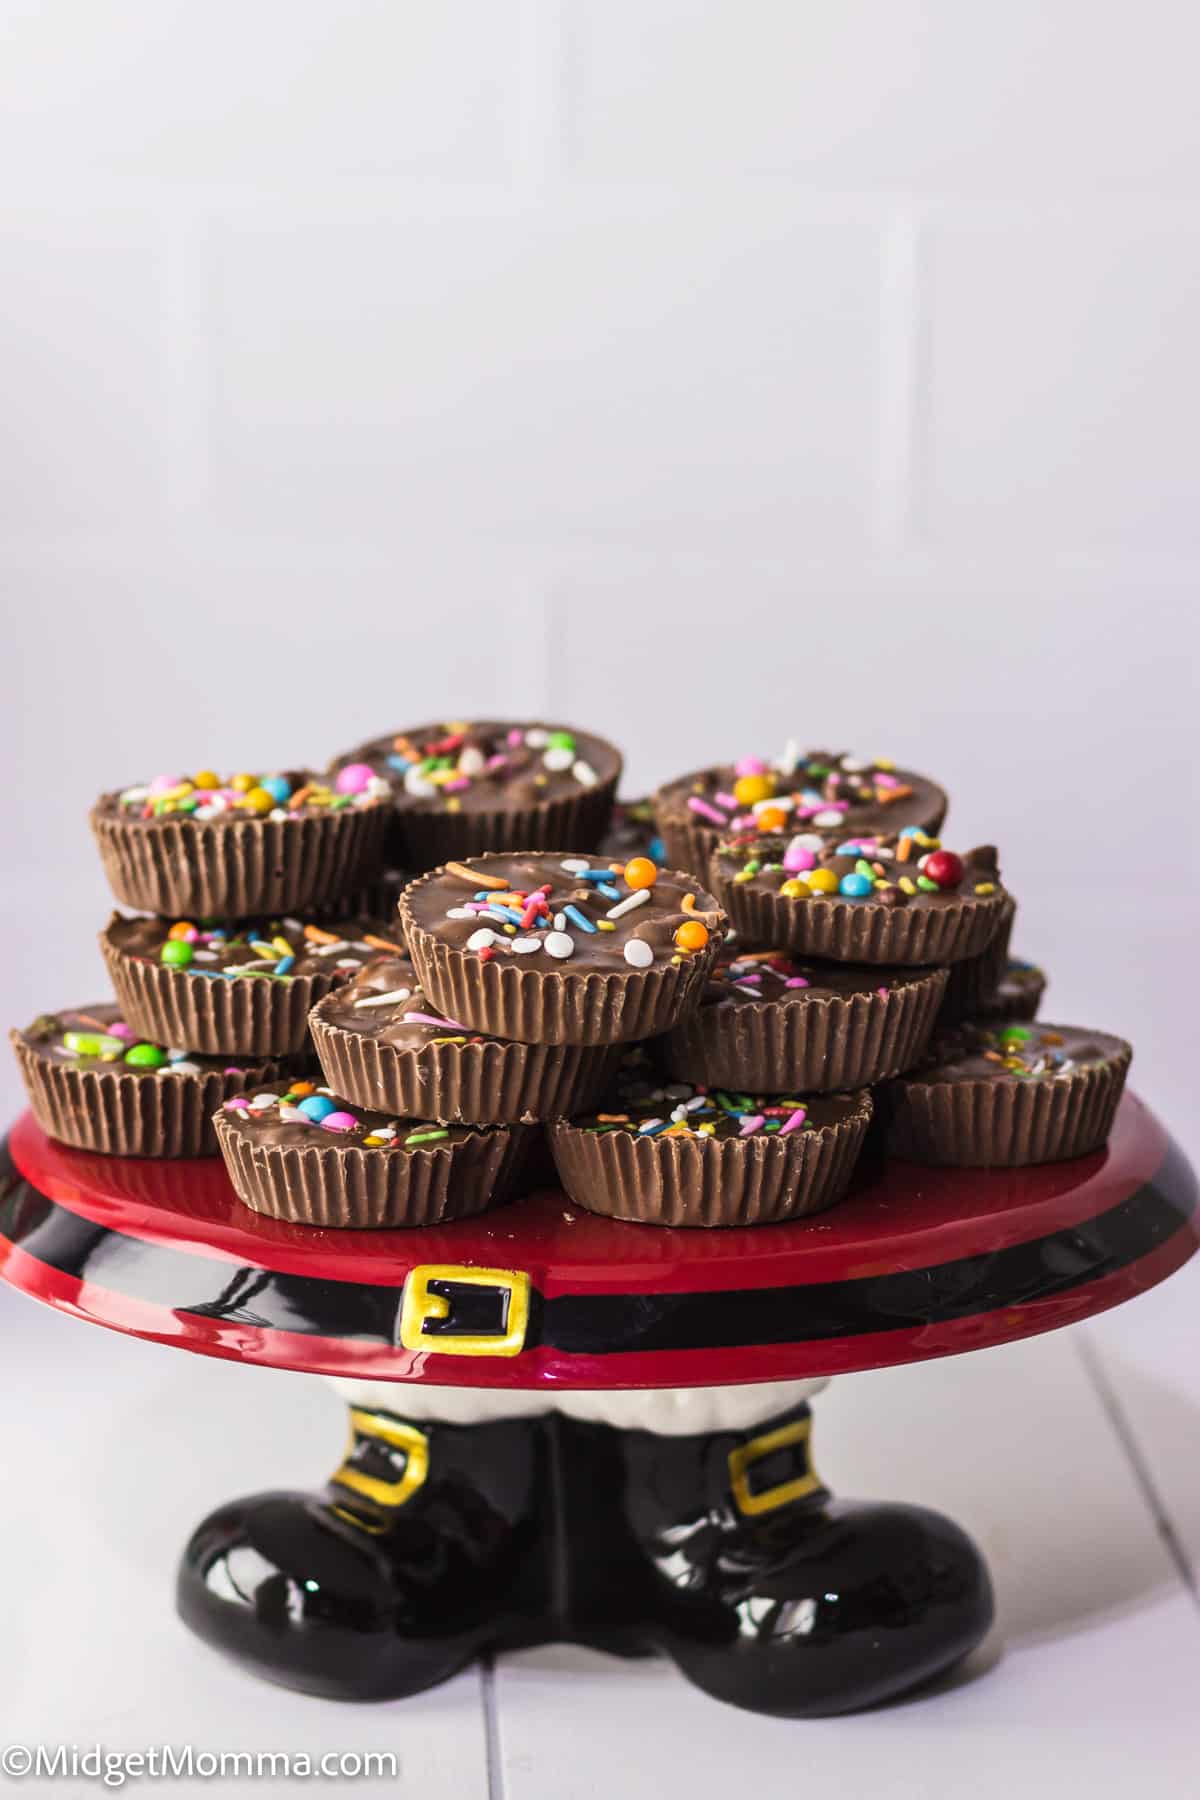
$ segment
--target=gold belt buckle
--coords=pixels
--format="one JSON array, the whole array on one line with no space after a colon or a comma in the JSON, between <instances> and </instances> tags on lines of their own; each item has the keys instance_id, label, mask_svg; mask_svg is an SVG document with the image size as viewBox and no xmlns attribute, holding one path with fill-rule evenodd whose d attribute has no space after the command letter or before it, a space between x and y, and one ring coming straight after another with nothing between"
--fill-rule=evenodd
<instances>
[{"instance_id":1,"label":"gold belt buckle","mask_svg":"<svg viewBox=\"0 0 1200 1800\"><path fill-rule=\"evenodd\" d=\"M530 1314L530 1279L527 1272L456 1265L416 1265L405 1280L398 1334L401 1347L411 1351L434 1351L441 1355L509 1357L519 1354L523 1347ZM502 1327L498 1332L439 1330L427 1330L428 1323L454 1319L454 1294L433 1291L434 1285L490 1290L503 1296Z\"/></svg>"},{"instance_id":2,"label":"gold belt buckle","mask_svg":"<svg viewBox=\"0 0 1200 1800\"><path fill-rule=\"evenodd\" d=\"M807 1496L818 1490L821 1484L809 1460L808 1447L812 1424L811 1417L807 1417L766 1433L731 1451L728 1458L730 1485L738 1510L745 1516L760 1515ZM797 1445L803 1445L806 1474L757 1493L751 1492L747 1472L754 1464L779 1451Z\"/></svg>"},{"instance_id":3,"label":"gold belt buckle","mask_svg":"<svg viewBox=\"0 0 1200 1800\"><path fill-rule=\"evenodd\" d=\"M384 1512L402 1506L427 1480L429 1461L429 1440L424 1432L395 1418L353 1406L350 1410L350 1441L342 1464L331 1479L332 1484L368 1500ZM386 1446L395 1456L398 1472L391 1476L372 1475L356 1464L356 1457L363 1446L372 1444ZM386 1524L336 1504L333 1509L343 1519L369 1532L383 1532Z\"/></svg>"}]
</instances>

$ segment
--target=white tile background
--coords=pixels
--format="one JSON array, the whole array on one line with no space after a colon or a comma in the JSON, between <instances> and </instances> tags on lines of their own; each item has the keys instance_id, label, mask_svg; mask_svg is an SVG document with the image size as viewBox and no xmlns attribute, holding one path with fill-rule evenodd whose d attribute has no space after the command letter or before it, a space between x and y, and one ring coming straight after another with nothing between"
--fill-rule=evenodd
<instances>
[{"instance_id":1,"label":"white tile background","mask_svg":"<svg viewBox=\"0 0 1200 1800\"><path fill-rule=\"evenodd\" d=\"M1194 94L1200 27L1178 4L943 0L355 0L0 0L0 592L4 613L0 896L6 1017L94 996L102 981L92 935L107 905L82 821L93 792L163 766L318 758L376 731L443 711L540 710L607 729L628 748L631 791L715 755L774 748L787 736L891 753L951 785L951 841L997 840L1022 907L1017 946L1050 966L1054 1012L1133 1036L1136 1082L1199 1153L1195 1106L1200 340L1200 118ZM1175 1794L1184 1751L1167 1671L1197 1653L1195 1609L1168 1567L1163 1612L1140 1606L1136 1651L1123 1608L1062 1631L1055 1664L1009 1654L986 1681L893 1717L840 1726L821 1776L830 1791L861 1791L895 1737L921 1771L890 1792L958 1793L925 1743L931 1720L1007 1749L988 1777L1048 1793L1099 1714L1098 1780L1135 1735L1151 1792ZM1127 1458L1105 1405L1118 1395L1138 1417L1163 1508L1195 1555L1200 1447L1188 1277L1095 1330L1092 1362L1056 1344L1013 1353L1005 1379L947 1365L926 1389L1010 1412L1027 1393L1028 1431L1066 1483L1073 1455ZM604 1698L646 1746L664 1708L690 1736L704 1709L626 1669L567 1680L547 1652L498 1682L508 1793L569 1792L537 1744L556 1708L586 1722ZM999 1521L1009 1606L1029 1606L1039 1544L1070 1538L1011 1496ZM17 1357L84 1354L80 1332L4 1305ZM845 1414L870 1438L918 1376L863 1381ZM913 1490L959 1499L945 1434L928 1429ZM1130 1476L1122 1532L1154 1544L1155 1518ZM1044 1397L1055 1370L1068 1370L1080 1445ZM200 1405L221 1375L170 1367ZM128 1384L146 1352L106 1349ZM1037 1635L1057 1633L1053 1580Z\"/></svg>"}]
</instances>

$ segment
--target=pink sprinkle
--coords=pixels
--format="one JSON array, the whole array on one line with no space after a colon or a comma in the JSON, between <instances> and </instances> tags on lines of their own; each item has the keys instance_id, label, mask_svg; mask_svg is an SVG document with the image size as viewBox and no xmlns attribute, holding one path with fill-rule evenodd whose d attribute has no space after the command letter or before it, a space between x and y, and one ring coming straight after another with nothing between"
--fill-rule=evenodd
<instances>
[{"instance_id":1,"label":"pink sprinkle","mask_svg":"<svg viewBox=\"0 0 1200 1800\"><path fill-rule=\"evenodd\" d=\"M416 1022L444 1028L450 1028L460 1031L466 1031L471 1029L452 1020L421 1012L411 1012L404 1015L404 1023Z\"/></svg>"},{"instance_id":2,"label":"pink sprinkle","mask_svg":"<svg viewBox=\"0 0 1200 1800\"><path fill-rule=\"evenodd\" d=\"M765 1122L765 1115L760 1114L742 1118L739 1135L743 1137L750 1135L762 1127Z\"/></svg>"},{"instance_id":3,"label":"pink sprinkle","mask_svg":"<svg viewBox=\"0 0 1200 1800\"><path fill-rule=\"evenodd\" d=\"M889 991L886 986L881 986L877 989L877 993L882 997L886 997Z\"/></svg>"},{"instance_id":4,"label":"pink sprinkle","mask_svg":"<svg viewBox=\"0 0 1200 1800\"><path fill-rule=\"evenodd\" d=\"M108 1034L126 1040L134 1040L135 1034L129 1025L122 1021L116 1021L107 1027Z\"/></svg>"},{"instance_id":5,"label":"pink sprinkle","mask_svg":"<svg viewBox=\"0 0 1200 1800\"><path fill-rule=\"evenodd\" d=\"M519 728L511 728L506 735L506 741L510 747L517 748L523 743L523 734ZM490 759L494 762L495 758Z\"/></svg>"},{"instance_id":6,"label":"pink sprinkle","mask_svg":"<svg viewBox=\"0 0 1200 1800\"><path fill-rule=\"evenodd\" d=\"M356 1117L348 1112L340 1111L335 1111L324 1116L318 1121L322 1128L334 1132L343 1132L353 1129L358 1123Z\"/></svg>"},{"instance_id":7,"label":"pink sprinkle","mask_svg":"<svg viewBox=\"0 0 1200 1800\"><path fill-rule=\"evenodd\" d=\"M783 1135L798 1129L805 1121L807 1115L805 1107L798 1107L788 1118L781 1127L779 1135Z\"/></svg>"},{"instance_id":8,"label":"pink sprinkle","mask_svg":"<svg viewBox=\"0 0 1200 1800\"><path fill-rule=\"evenodd\" d=\"M806 988L811 985L808 979L801 977L793 977L786 980L785 985L789 989Z\"/></svg>"},{"instance_id":9,"label":"pink sprinkle","mask_svg":"<svg viewBox=\"0 0 1200 1800\"><path fill-rule=\"evenodd\" d=\"M731 811L735 811L739 803L734 795L718 792L714 795L714 799L717 804Z\"/></svg>"},{"instance_id":10,"label":"pink sprinkle","mask_svg":"<svg viewBox=\"0 0 1200 1800\"><path fill-rule=\"evenodd\" d=\"M461 776L443 783L443 792L460 792L470 788L471 784L469 776Z\"/></svg>"},{"instance_id":11,"label":"pink sprinkle","mask_svg":"<svg viewBox=\"0 0 1200 1800\"><path fill-rule=\"evenodd\" d=\"M761 775L767 773L767 766L762 760L756 757L751 756L742 758L735 764L735 774L740 777Z\"/></svg>"},{"instance_id":12,"label":"pink sprinkle","mask_svg":"<svg viewBox=\"0 0 1200 1800\"><path fill-rule=\"evenodd\" d=\"M900 785L898 778L894 775L881 771L877 771L874 778L877 786L884 788L894 788Z\"/></svg>"},{"instance_id":13,"label":"pink sprinkle","mask_svg":"<svg viewBox=\"0 0 1200 1800\"><path fill-rule=\"evenodd\" d=\"M250 1109L248 1101L244 1097L236 1096L226 1101L224 1105L224 1110L243 1111L249 1111Z\"/></svg>"},{"instance_id":14,"label":"pink sprinkle","mask_svg":"<svg viewBox=\"0 0 1200 1800\"><path fill-rule=\"evenodd\" d=\"M803 806L798 806L795 810L794 816L798 819L807 821L813 817L817 811L821 810L821 805L817 804L808 804Z\"/></svg>"},{"instance_id":15,"label":"pink sprinkle","mask_svg":"<svg viewBox=\"0 0 1200 1800\"><path fill-rule=\"evenodd\" d=\"M485 765L486 773L492 773L507 766L509 761L508 757L501 753L497 753L488 759ZM513 734L509 733L509 741L517 744L521 741L519 733Z\"/></svg>"},{"instance_id":16,"label":"pink sprinkle","mask_svg":"<svg viewBox=\"0 0 1200 1800\"><path fill-rule=\"evenodd\" d=\"M756 816L752 813L742 813L731 821L732 830L738 831L755 829L757 824Z\"/></svg>"},{"instance_id":17,"label":"pink sprinkle","mask_svg":"<svg viewBox=\"0 0 1200 1800\"><path fill-rule=\"evenodd\" d=\"M162 774L153 778L149 785L149 793L154 794L165 792L179 785L180 777Z\"/></svg>"},{"instance_id":18,"label":"pink sprinkle","mask_svg":"<svg viewBox=\"0 0 1200 1800\"><path fill-rule=\"evenodd\" d=\"M817 861L816 853L807 847L796 845L790 845L784 853L783 862L784 869L791 872L805 872L815 868Z\"/></svg>"},{"instance_id":19,"label":"pink sprinkle","mask_svg":"<svg viewBox=\"0 0 1200 1800\"><path fill-rule=\"evenodd\" d=\"M726 816L697 795L689 796L688 803L689 809L705 818L710 822L724 828L729 823Z\"/></svg>"}]
</instances>

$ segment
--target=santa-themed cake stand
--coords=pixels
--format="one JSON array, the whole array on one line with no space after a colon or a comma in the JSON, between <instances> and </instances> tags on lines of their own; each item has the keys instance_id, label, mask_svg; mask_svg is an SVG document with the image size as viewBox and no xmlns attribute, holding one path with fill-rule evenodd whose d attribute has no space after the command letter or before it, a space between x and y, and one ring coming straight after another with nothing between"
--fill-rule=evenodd
<instances>
[{"instance_id":1,"label":"santa-themed cake stand","mask_svg":"<svg viewBox=\"0 0 1200 1800\"><path fill-rule=\"evenodd\" d=\"M1144 1293L1198 1249L1195 1175L1154 1114L1127 1093L1107 1149L1083 1159L1019 1170L948 1170L896 1163L863 1173L847 1201L815 1219L741 1230L669 1230L590 1216L548 1190L472 1220L416 1231L316 1231L262 1218L236 1200L221 1161L123 1161L59 1147L26 1114L11 1131L0 1166L0 1275L17 1289L90 1323L206 1355L335 1377L351 1402L351 1443L323 1495L261 1495L217 1511L193 1536L180 1567L179 1607L194 1630L257 1672L315 1692L359 1698L416 1692L481 1652L564 1637L628 1655L665 1648L697 1684L744 1707L799 1716L863 1706L921 1681L979 1641L992 1616L986 1567L959 1527L915 1507L857 1507L829 1500L810 1460L808 1399L831 1376L982 1349L1074 1323Z\"/></svg>"}]
</instances>

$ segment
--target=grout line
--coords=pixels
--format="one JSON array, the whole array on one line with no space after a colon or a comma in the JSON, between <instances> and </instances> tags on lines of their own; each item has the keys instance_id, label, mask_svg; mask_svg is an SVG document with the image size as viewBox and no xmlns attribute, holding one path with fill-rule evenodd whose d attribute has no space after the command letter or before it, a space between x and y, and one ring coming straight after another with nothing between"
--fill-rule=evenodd
<instances>
[{"instance_id":1,"label":"grout line","mask_svg":"<svg viewBox=\"0 0 1200 1800\"><path fill-rule=\"evenodd\" d=\"M487 1769L488 1800L505 1800L506 1789L497 1701L494 1655L489 1652L480 1659L479 1668L484 1722Z\"/></svg>"},{"instance_id":2,"label":"grout line","mask_svg":"<svg viewBox=\"0 0 1200 1800\"><path fill-rule=\"evenodd\" d=\"M1131 1466L1132 1472L1166 1550L1194 1604L1200 1607L1200 1583L1187 1550L1180 1538L1126 1411L1113 1386L1093 1341L1085 1331L1076 1334L1076 1345L1085 1370Z\"/></svg>"},{"instance_id":3,"label":"grout line","mask_svg":"<svg viewBox=\"0 0 1200 1800\"><path fill-rule=\"evenodd\" d=\"M880 544L888 550L904 546L913 537L919 460L923 449L924 383L926 360L924 349L922 244L919 216L910 204L896 208L884 227L880 244L879 344L879 396L877 430L876 531Z\"/></svg>"}]
</instances>

